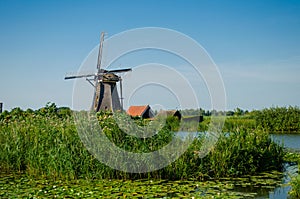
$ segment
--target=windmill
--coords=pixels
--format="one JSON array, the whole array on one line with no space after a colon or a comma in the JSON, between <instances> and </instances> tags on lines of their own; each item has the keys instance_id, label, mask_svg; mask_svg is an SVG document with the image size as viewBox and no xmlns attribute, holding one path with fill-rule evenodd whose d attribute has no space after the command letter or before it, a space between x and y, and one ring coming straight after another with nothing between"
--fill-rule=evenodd
<instances>
[{"instance_id":1,"label":"windmill","mask_svg":"<svg viewBox=\"0 0 300 199\"><path fill-rule=\"evenodd\" d=\"M104 31L101 34L99 50L97 64L97 72L93 74L66 75L64 79L66 80L70 79L81 78L85 78L94 88L94 95L91 110L97 112L101 110L106 111L111 111L113 112L117 110L123 110L123 103L122 82L122 78L115 73L121 73L131 71L131 68L123 69L116 69L110 70L102 69L101 66L102 54L104 38ZM120 99L119 97L116 84L118 82L120 82Z\"/></svg>"}]
</instances>

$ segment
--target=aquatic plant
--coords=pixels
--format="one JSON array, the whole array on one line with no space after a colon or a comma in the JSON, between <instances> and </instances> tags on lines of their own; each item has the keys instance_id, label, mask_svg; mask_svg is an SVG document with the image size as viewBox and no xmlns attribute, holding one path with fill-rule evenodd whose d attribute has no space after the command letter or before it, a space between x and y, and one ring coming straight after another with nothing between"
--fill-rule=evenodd
<instances>
[{"instance_id":1,"label":"aquatic plant","mask_svg":"<svg viewBox=\"0 0 300 199\"><path fill-rule=\"evenodd\" d=\"M57 179L32 179L24 174L19 175L5 174L0 173L0 185L1 183L0 194L0 198L202 198L221 198L252 198L262 196L263 199L270 194L268 193L276 187L280 181L280 175L271 174L271 178L268 174L260 174L262 175L235 179L227 179L202 181L194 180L179 180L173 181L152 179L132 180L86 179L65 180ZM239 188L242 187L249 190L246 192L242 192ZM251 187L256 187L255 191Z\"/></svg>"},{"instance_id":2,"label":"aquatic plant","mask_svg":"<svg viewBox=\"0 0 300 199\"><path fill-rule=\"evenodd\" d=\"M238 176L248 174L253 174L259 172L271 170L281 170L284 155L283 148L277 144L273 142L267 134L263 132L250 130L238 130L240 131L233 132L228 136L224 135L220 138L218 143L214 150L212 151L209 161L212 166L210 173L212 173L216 176Z\"/></svg>"},{"instance_id":3,"label":"aquatic plant","mask_svg":"<svg viewBox=\"0 0 300 199\"><path fill-rule=\"evenodd\" d=\"M300 198L300 174L296 175L298 176L293 177L290 183L292 187L291 188L290 192L289 193L292 199L293 198Z\"/></svg>"},{"instance_id":4,"label":"aquatic plant","mask_svg":"<svg viewBox=\"0 0 300 199\"><path fill-rule=\"evenodd\" d=\"M300 132L300 111L299 107L295 106L296 107L290 106L288 107L276 107L266 108L260 111L254 111L253 115L256 121L257 126L265 131L272 133L295 133Z\"/></svg>"},{"instance_id":5,"label":"aquatic plant","mask_svg":"<svg viewBox=\"0 0 300 199\"><path fill-rule=\"evenodd\" d=\"M96 179L138 179L142 178L163 179L186 179L190 178L201 179L214 177L237 176L272 170L280 170L283 159L283 153L282 148L272 141L266 133L254 130L249 130L241 129L229 135L221 136L218 142L212 151L206 157L201 158L197 155L197 151L202 145L203 141L202 137L195 139L186 152L174 162L168 166L162 169L148 173L135 174L127 173L115 170L98 161L88 150L82 142L77 132L73 116L70 114L69 109L62 109L50 104L36 111L30 110L24 111L20 109L14 109L10 112L5 112L0 115L0 171L5 172L24 172L29 175L36 177L77 179L79 178ZM118 127L112 114L108 113L98 113L97 116L105 134L115 145L128 151L142 153L154 151L163 147L170 142L174 135L173 131L178 129L178 120L171 118L164 124L158 134L150 138L141 139L127 134ZM152 123L153 121L136 120L136 130L141 131L142 127ZM181 147L179 139L177 147ZM125 120L124 116L120 115L121 119ZM149 130L155 127L150 125ZM128 128L132 128L132 126L125 127Z\"/></svg>"},{"instance_id":6,"label":"aquatic plant","mask_svg":"<svg viewBox=\"0 0 300 199\"><path fill-rule=\"evenodd\" d=\"M296 175L291 176L291 181L289 183L291 186L291 190L289 192L289 196L290 194L291 198L300 198L300 173L299 175L300 167L300 154L296 153L287 153L285 160L288 162L297 163L298 165L298 172L294 174Z\"/></svg>"}]
</instances>

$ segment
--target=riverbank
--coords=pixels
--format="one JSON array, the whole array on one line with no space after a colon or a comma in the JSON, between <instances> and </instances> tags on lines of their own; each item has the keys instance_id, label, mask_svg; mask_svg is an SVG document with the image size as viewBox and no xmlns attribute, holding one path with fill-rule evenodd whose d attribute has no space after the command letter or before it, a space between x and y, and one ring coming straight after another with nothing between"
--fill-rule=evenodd
<instances>
[{"instance_id":1,"label":"riverbank","mask_svg":"<svg viewBox=\"0 0 300 199\"><path fill-rule=\"evenodd\" d=\"M0 165L1 171L14 172L24 172L29 175L36 176L47 176L53 178L78 179L80 178L93 179L144 179L142 178L181 180L192 178L200 179L230 177L234 177L266 171L281 170L284 153L281 146L273 142L266 133L249 129L244 129L238 132L234 132L231 136L221 136L211 152L202 158L195 153L200 150L205 138L195 139L183 155L165 168L148 173L140 173L134 174L115 170L98 161L95 157L90 154L81 141L79 136L71 114L69 115L54 106L47 106L40 110L34 112L30 111L14 110L0 121ZM172 130L178 126L178 120L170 119L157 135L146 139L141 139L137 137L128 135L119 128L111 114L97 114L100 126L103 128L106 135L115 145L124 150L139 153L147 153L155 151L168 144L174 136ZM179 138L176 142L178 147L182 147L182 142ZM100 148L102 143L98 143Z\"/></svg>"},{"instance_id":2,"label":"riverbank","mask_svg":"<svg viewBox=\"0 0 300 199\"><path fill-rule=\"evenodd\" d=\"M285 172L282 173L277 171L259 173L255 175L248 175L237 178L225 178L211 179L203 181L194 179L180 180L169 180L147 179L135 180L97 179L82 179L72 180L52 179L44 176L34 177L18 173L10 174L4 173L0 173L0 182L1 186L0 193L0 198L97 198L101 197L110 198L122 198L126 197L133 198L139 198L143 197L150 198L227 198L231 199L238 198L287 198L289 191L291 198L298 198L299 190L294 181L295 173L292 171L295 165L294 162L300 160L299 155L290 153L285 156L285 161L290 162L285 164ZM293 185L292 189L288 185ZM290 176L293 180L290 182Z\"/></svg>"},{"instance_id":3,"label":"riverbank","mask_svg":"<svg viewBox=\"0 0 300 199\"><path fill-rule=\"evenodd\" d=\"M261 129L237 127L229 136L221 134L214 148L203 158L198 156L197 152L205 140L200 135L179 159L162 169L147 173L132 174L115 170L98 161L85 147L78 135L72 114L66 109L61 109L54 106L48 106L36 111L16 109L0 118L0 165L1 177L0 182L3 188L0 192L1 197L29 196L48 197L98 197L112 194L117 197L132 196L139 196L144 193L154 197L177 197L208 197L222 198L227 197L231 198L259 196L263 192L264 196L281 184L283 166L285 153L282 145L273 141L267 132ZM175 118L168 119L166 124L157 135L149 139L142 139L130 136L120 130L111 114L97 114L100 126L105 127L105 132L108 138L116 145L124 150L139 153L147 153L165 146L174 136L173 130L177 128L179 124ZM298 187L298 179L290 181L294 187ZM137 124L146 125L141 119ZM180 138L177 145L180 146Z\"/></svg>"}]
</instances>

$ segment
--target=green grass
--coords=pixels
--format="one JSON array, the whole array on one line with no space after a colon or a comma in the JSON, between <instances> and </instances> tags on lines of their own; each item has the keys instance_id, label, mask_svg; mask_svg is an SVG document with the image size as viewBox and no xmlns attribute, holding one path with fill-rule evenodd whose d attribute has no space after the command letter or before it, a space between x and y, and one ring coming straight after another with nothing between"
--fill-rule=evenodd
<instances>
[{"instance_id":1,"label":"green grass","mask_svg":"<svg viewBox=\"0 0 300 199\"><path fill-rule=\"evenodd\" d=\"M188 179L190 178L201 179L213 177L217 178L231 176L239 176L257 173L263 171L280 170L283 159L283 151L281 147L271 141L268 134L258 131L250 129L246 130L242 129L233 133L229 136L221 136L213 150L204 158L200 158L197 153L203 142L203 138L196 139L182 156L174 162L168 166L159 170L148 173L137 174L127 173L115 170L101 163L86 149L77 133L73 117L66 108L62 110L53 105L49 105L37 111L28 110L24 111L17 109L0 115L0 172L16 172L25 173L30 176L57 179L76 179L80 178L93 179L139 179L143 178L150 179ZM168 144L173 137L173 130L178 129L178 122L175 118L170 118L161 130L158 135L146 139L142 139L128 135L119 129L111 114L102 113L98 115L100 125L105 129L104 131L107 137L119 147L127 151L147 153L161 148ZM151 121L135 121L141 126L151 123ZM143 128L137 127L138 132ZM178 140L178 147L180 147L180 140Z\"/></svg>"},{"instance_id":2,"label":"green grass","mask_svg":"<svg viewBox=\"0 0 300 199\"><path fill-rule=\"evenodd\" d=\"M241 116L237 117L227 116L226 115L224 125L222 131L223 132L233 132L239 130L247 129L254 130L256 129L256 123L255 119ZM197 126L195 123L190 123L184 124L184 126L187 130L188 131L196 131L203 132L207 131L211 120L211 118L206 116L203 121L198 124L198 127L196 130L195 126Z\"/></svg>"},{"instance_id":3,"label":"green grass","mask_svg":"<svg viewBox=\"0 0 300 199\"><path fill-rule=\"evenodd\" d=\"M223 131L224 132L233 132L240 129L256 129L256 121L254 119L245 117L229 117L227 116L224 124Z\"/></svg>"}]
</instances>

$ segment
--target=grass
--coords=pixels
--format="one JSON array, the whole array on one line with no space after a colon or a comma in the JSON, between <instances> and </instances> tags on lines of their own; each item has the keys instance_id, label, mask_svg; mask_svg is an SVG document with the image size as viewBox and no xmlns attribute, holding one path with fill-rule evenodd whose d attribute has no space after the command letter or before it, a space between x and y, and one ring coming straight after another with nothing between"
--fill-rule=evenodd
<instances>
[{"instance_id":1,"label":"grass","mask_svg":"<svg viewBox=\"0 0 300 199\"><path fill-rule=\"evenodd\" d=\"M0 171L9 173L14 172L26 173L27 175L39 178L64 179L168 179L176 180L193 178L197 179L218 178L232 176L234 177L266 171L275 170L280 170L284 154L282 148L273 142L269 138L268 134L250 129L246 130L242 129L233 133L228 136L221 136L212 151L205 158L200 158L197 154L197 152L203 144L204 138L200 137L194 141L182 156L168 166L159 170L147 173L127 173L113 169L100 162L87 150L79 136L76 129L73 116L66 111L62 112L52 104L36 111L15 109L11 112L0 115ZM173 118L169 119L158 134L150 138L142 139L124 133L116 124L111 114L102 113L97 115L100 123L106 136L119 147L132 152L145 153L157 150L167 145L174 135L172 130L178 129L178 121ZM146 129L141 127L152 121L137 121L138 125L135 130L141 133ZM177 147L181 147L181 142L179 139ZM113 158L116 156L112 155L108 158ZM131 128L131 126L123 127Z\"/></svg>"},{"instance_id":2,"label":"grass","mask_svg":"<svg viewBox=\"0 0 300 199\"><path fill-rule=\"evenodd\" d=\"M243 117L238 117L226 116L224 124L222 131L226 133L227 132L233 132L239 129L249 129L256 130L256 123L255 119L251 118ZM185 131L189 132L193 132L197 131L200 132L204 132L208 130L209 125L211 121L211 117L209 117L205 116L203 121L198 123L199 122L194 121L188 122L182 122L182 129Z\"/></svg>"},{"instance_id":3,"label":"grass","mask_svg":"<svg viewBox=\"0 0 300 199\"><path fill-rule=\"evenodd\" d=\"M256 129L256 121L254 119L245 117L229 117L227 116L224 124L223 131L224 132L232 132L237 130L235 129Z\"/></svg>"},{"instance_id":4,"label":"grass","mask_svg":"<svg viewBox=\"0 0 300 199\"><path fill-rule=\"evenodd\" d=\"M264 133L258 131L246 130L241 131L230 133L230 136L223 135L219 140L216 146L210 154L203 159L208 159L207 163L208 162L211 166L208 172L210 174L213 176L223 177L224 176L239 176L247 174L253 174L264 171L277 170L281 170L281 164L283 161L283 155L284 153L281 147L271 141L268 135Z\"/></svg>"}]
</instances>

